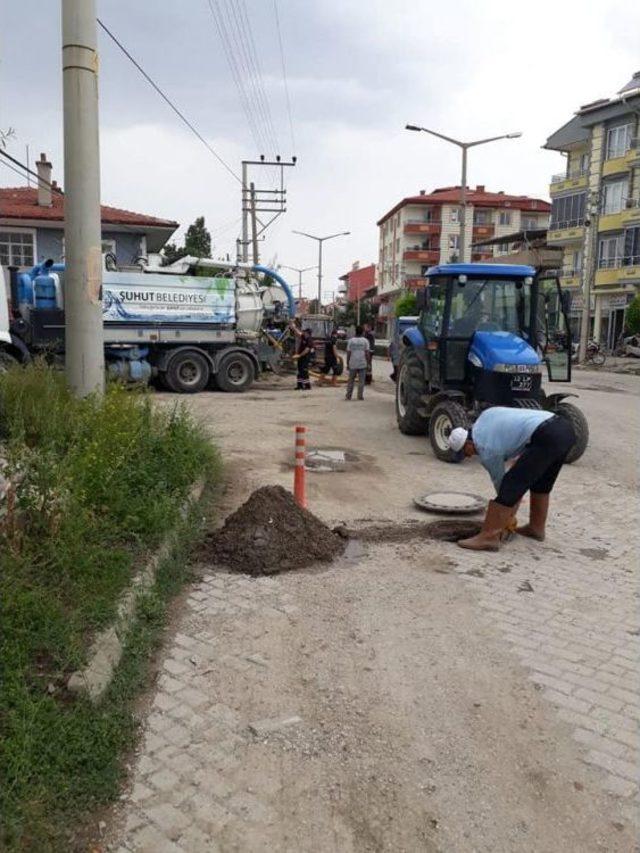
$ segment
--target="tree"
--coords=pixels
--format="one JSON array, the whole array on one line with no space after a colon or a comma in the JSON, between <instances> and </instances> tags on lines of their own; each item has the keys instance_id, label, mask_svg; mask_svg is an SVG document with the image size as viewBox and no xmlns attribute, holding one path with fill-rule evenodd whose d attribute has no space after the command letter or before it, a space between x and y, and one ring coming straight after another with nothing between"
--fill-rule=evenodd
<instances>
[{"instance_id":1,"label":"tree","mask_svg":"<svg viewBox=\"0 0 640 853\"><path fill-rule=\"evenodd\" d=\"M185 238L185 247L186 254L200 258L211 258L211 237L210 233L205 226L205 218L202 216L197 218L194 222L187 230Z\"/></svg>"},{"instance_id":2,"label":"tree","mask_svg":"<svg viewBox=\"0 0 640 853\"><path fill-rule=\"evenodd\" d=\"M635 296L627 308L626 319L626 325L630 333L635 335L640 334L640 294Z\"/></svg>"},{"instance_id":3,"label":"tree","mask_svg":"<svg viewBox=\"0 0 640 853\"><path fill-rule=\"evenodd\" d=\"M407 291L401 294L398 298L395 304L394 309L396 317L407 316L413 316L418 315L417 298L415 293Z\"/></svg>"},{"instance_id":4,"label":"tree","mask_svg":"<svg viewBox=\"0 0 640 853\"><path fill-rule=\"evenodd\" d=\"M211 258L211 234L205 226L205 218L202 216L197 218L188 228L185 237L185 245L181 246L175 243L167 243L163 249L163 253L168 265L188 255L200 258Z\"/></svg>"}]
</instances>

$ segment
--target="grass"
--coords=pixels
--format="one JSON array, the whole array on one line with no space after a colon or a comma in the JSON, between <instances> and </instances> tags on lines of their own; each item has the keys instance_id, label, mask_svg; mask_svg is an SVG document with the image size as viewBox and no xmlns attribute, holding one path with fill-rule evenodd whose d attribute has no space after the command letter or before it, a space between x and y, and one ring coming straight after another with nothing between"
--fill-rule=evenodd
<instances>
[{"instance_id":1,"label":"grass","mask_svg":"<svg viewBox=\"0 0 640 853\"><path fill-rule=\"evenodd\" d=\"M204 474L215 480L216 455L199 428L181 408L168 413L152 406L148 396L112 386L103 399L76 400L67 392L62 376L41 364L0 375L0 456L7 458L5 476L16 485L0 518L0 570L2 574L2 695L0 702L2 848L9 850L71 850L68 830L92 808L116 795L121 778L121 755L133 742L136 730L131 706L144 677L145 665L162 623L165 604L184 579L187 547L198 527L194 516L181 521L179 511L193 482ZM68 674L84 663L90 638L97 629L112 621L117 601L143 556L173 527L182 531L172 557L162 564L155 589L144 598L120 668L103 701L96 705L67 693L64 686Z\"/></svg>"}]
</instances>

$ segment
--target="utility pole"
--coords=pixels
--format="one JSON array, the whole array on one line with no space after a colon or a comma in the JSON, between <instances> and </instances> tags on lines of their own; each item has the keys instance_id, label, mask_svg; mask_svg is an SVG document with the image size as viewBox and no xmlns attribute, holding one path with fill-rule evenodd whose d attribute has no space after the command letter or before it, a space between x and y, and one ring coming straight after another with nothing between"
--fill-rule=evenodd
<instances>
[{"instance_id":1,"label":"utility pole","mask_svg":"<svg viewBox=\"0 0 640 853\"><path fill-rule=\"evenodd\" d=\"M497 140L518 138L522 136L521 131L468 142L463 142L432 130L419 126L407 124L405 130L425 132L455 145L462 150L462 171L460 193L460 203L461 207L459 221L460 226L458 255L461 263L467 263L466 252L466 194L467 172L467 152L469 148L489 143Z\"/></svg>"},{"instance_id":2,"label":"utility pole","mask_svg":"<svg viewBox=\"0 0 640 853\"><path fill-rule=\"evenodd\" d=\"M589 200L589 253L588 262L583 272L583 304L580 327L580 336L578 350L578 362L583 363L586 357L589 334L591 307L591 289L598 261L598 229L599 199L594 193Z\"/></svg>"},{"instance_id":3,"label":"utility pole","mask_svg":"<svg viewBox=\"0 0 640 853\"><path fill-rule=\"evenodd\" d=\"M250 200L251 222L253 257L253 265L259 265L258 236L256 214L256 205L255 186L253 182L250 185Z\"/></svg>"},{"instance_id":4,"label":"utility pole","mask_svg":"<svg viewBox=\"0 0 640 853\"><path fill-rule=\"evenodd\" d=\"M252 244L254 257L258 257L255 247L255 240L281 215L286 211L286 197L287 191L284 185L284 168L296 166L297 160L295 156L289 161L283 161L278 154L274 161L267 161L263 154L258 161L242 160L241 190L242 196L241 202L242 218L242 259L246 264L249 259L249 245ZM274 167L279 170L280 180L280 187L273 189L260 189L249 181L249 169L251 167ZM261 216L265 213L274 214L266 222L262 221ZM249 236L249 229L250 217L253 231L251 238Z\"/></svg>"},{"instance_id":5,"label":"utility pole","mask_svg":"<svg viewBox=\"0 0 640 853\"><path fill-rule=\"evenodd\" d=\"M102 316L102 269L98 105L98 65L95 0L62 0L62 43L65 189L65 365L67 380L73 392L78 396L83 397L95 392L102 394L104 390L104 336Z\"/></svg>"}]
</instances>

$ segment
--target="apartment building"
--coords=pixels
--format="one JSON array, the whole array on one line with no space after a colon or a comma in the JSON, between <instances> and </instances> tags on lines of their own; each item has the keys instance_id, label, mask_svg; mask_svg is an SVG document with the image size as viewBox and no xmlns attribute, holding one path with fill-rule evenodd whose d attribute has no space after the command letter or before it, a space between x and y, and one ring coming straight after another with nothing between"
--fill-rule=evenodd
<instances>
[{"instance_id":1,"label":"apartment building","mask_svg":"<svg viewBox=\"0 0 640 853\"><path fill-rule=\"evenodd\" d=\"M562 271L563 284L575 291L574 307L583 310L582 290L588 277L592 287L590 304L591 332L595 338L612 348L623 329L626 307L640 287L640 71L613 98L599 100L581 107L568 122L549 137L544 147L562 153L566 161L564 171L551 177L552 212L547 244L563 248Z\"/></svg>"},{"instance_id":2,"label":"apartment building","mask_svg":"<svg viewBox=\"0 0 640 853\"><path fill-rule=\"evenodd\" d=\"M433 265L459 260L460 218L460 186L436 188L430 194L422 190L419 195L402 199L378 221L379 235L378 296L383 301L390 300L402 290L423 285L426 270ZM507 235L525 229L547 228L549 220L550 204L546 201L525 196L509 195L503 192L489 192L481 185L466 191L466 247L480 240ZM509 253L509 245L505 243L487 247L467 248L467 260L476 261L489 261L497 254Z\"/></svg>"}]
</instances>

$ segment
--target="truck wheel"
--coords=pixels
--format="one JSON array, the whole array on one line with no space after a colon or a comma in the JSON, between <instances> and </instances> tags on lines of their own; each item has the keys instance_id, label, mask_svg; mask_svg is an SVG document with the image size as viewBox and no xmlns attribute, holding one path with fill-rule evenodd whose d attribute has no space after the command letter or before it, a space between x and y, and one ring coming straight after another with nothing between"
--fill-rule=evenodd
<instances>
[{"instance_id":1,"label":"truck wheel","mask_svg":"<svg viewBox=\"0 0 640 853\"><path fill-rule=\"evenodd\" d=\"M255 377L254 365L250 357L241 352L234 352L222 358L215 377L218 386L222 391L229 392L242 392L251 386Z\"/></svg>"},{"instance_id":2,"label":"truck wheel","mask_svg":"<svg viewBox=\"0 0 640 853\"><path fill-rule=\"evenodd\" d=\"M195 351L184 351L176 354L169 362L165 375L168 386L174 393L196 393L202 391L206 386L210 377L210 366L205 356Z\"/></svg>"},{"instance_id":3,"label":"truck wheel","mask_svg":"<svg viewBox=\"0 0 640 853\"><path fill-rule=\"evenodd\" d=\"M0 349L0 374L4 373L16 366L20 363L17 358L12 355L6 351Z\"/></svg>"},{"instance_id":4,"label":"truck wheel","mask_svg":"<svg viewBox=\"0 0 640 853\"><path fill-rule=\"evenodd\" d=\"M576 441L567 456L565 462L572 463L579 459L584 453L587 447L589 439L589 430L588 423L585 416L581 410L573 404L565 402L561 402L556 406L555 413L565 418L571 422L576 436Z\"/></svg>"},{"instance_id":5,"label":"truck wheel","mask_svg":"<svg viewBox=\"0 0 640 853\"><path fill-rule=\"evenodd\" d=\"M406 349L403 354L398 373L396 385L396 417L399 428L402 433L408 435L423 435L427 433L428 419L420 414L419 411L423 404L422 398L425 392L425 381L423 367L418 357L412 349Z\"/></svg>"},{"instance_id":6,"label":"truck wheel","mask_svg":"<svg viewBox=\"0 0 640 853\"><path fill-rule=\"evenodd\" d=\"M429 422L429 438L434 454L439 460L449 462L459 462L458 455L449 449L448 444L449 435L454 428L459 427L468 428L467 416L463 407L449 399L436 405L431 414Z\"/></svg>"}]
</instances>

